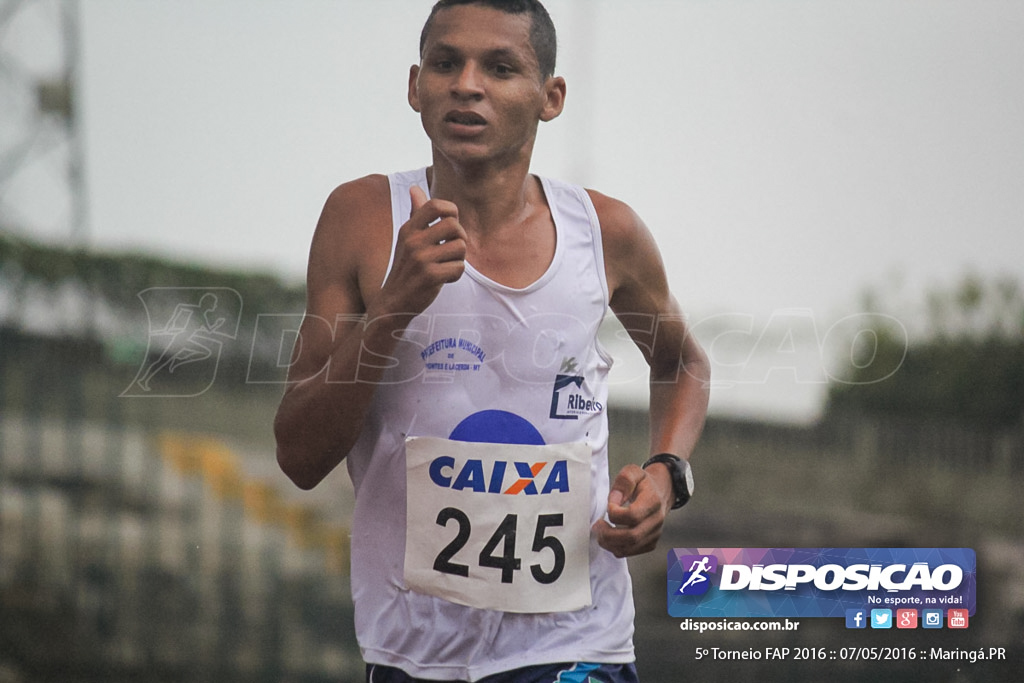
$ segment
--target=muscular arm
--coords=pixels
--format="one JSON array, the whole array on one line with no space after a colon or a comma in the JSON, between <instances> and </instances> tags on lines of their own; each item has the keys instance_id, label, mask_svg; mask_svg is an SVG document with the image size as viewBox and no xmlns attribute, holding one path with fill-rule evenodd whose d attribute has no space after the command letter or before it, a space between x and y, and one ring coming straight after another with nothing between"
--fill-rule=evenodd
<instances>
[{"instance_id":1,"label":"muscular arm","mask_svg":"<svg viewBox=\"0 0 1024 683\"><path fill-rule=\"evenodd\" d=\"M465 252L465 236L452 203L427 199L414 187L412 216L400 230L391 273L382 285L391 243L391 202L387 178L373 175L338 187L328 198L313 236L307 275L307 307L289 369L288 383L274 421L278 464L299 488L313 488L346 457L361 433L373 393L385 370L386 360L408 322L429 305L444 284L462 275Z\"/></svg>"},{"instance_id":2,"label":"muscular arm","mask_svg":"<svg viewBox=\"0 0 1024 683\"><path fill-rule=\"evenodd\" d=\"M688 460L702 431L708 403L710 371L706 355L689 332L680 307L669 290L664 265L652 236L638 216L625 204L596 193L591 193L601 224L612 309L641 351L650 367L650 450L651 454L668 452ZM674 499L669 471L664 465L656 464L645 470L631 463L613 479L608 508L609 524L601 520L596 527L600 544L620 557L653 550L660 535L665 516Z\"/></svg>"}]
</instances>

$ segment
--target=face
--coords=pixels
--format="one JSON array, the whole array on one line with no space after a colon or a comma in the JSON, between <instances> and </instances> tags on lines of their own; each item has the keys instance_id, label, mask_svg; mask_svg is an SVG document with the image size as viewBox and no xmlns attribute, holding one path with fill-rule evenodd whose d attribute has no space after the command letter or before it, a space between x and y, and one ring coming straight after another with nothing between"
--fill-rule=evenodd
<instances>
[{"instance_id":1,"label":"face","mask_svg":"<svg viewBox=\"0 0 1024 683\"><path fill-rule=\"evenodd\" d=\"M529 160L538 123L555 118L561 112L566 86L561 78L542 78L529 38L530 15L515 15L479 5L465 5L439 10L425 43L422 62L410 70L409 103L419 114L436 153L453 163Z\"/></svg>"}]
</instances>

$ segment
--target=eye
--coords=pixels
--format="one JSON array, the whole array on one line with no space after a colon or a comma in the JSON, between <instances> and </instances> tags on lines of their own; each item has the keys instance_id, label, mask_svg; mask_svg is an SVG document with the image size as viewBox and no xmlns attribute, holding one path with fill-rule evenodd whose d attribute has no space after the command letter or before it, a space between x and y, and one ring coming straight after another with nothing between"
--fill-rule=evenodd
<instances>
[{"instance_id":1,"label":"eye","mask_svg":"<svg viewBox=\"0 0 1024 683\"><path fill-rule=\"evenodd\" d=\"M514 68L506 64L497 64L492 67L494 73L499 76L508 76L514 74Z\"/></svg>"}]
</instances>

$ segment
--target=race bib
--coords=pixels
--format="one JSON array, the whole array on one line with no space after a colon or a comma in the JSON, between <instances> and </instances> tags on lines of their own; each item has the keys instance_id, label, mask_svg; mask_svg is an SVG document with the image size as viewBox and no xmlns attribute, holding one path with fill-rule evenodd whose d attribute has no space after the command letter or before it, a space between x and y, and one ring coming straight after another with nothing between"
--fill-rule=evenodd
<instances>
[{"instance_id":1,"label":"race bib","mask_svg":"<svg viewBox=\"0 0 1024 683\"><path fill-rule=\"evenodd\" d=\"M407 534L404 576L409 589L472 607L522 613L560 612L580 609L591 604L589 557L590 513L590 448L587 444L527 445L462 442L430 437L413 437L406 440L407 470Z\"/></svg>"}]
</instances>

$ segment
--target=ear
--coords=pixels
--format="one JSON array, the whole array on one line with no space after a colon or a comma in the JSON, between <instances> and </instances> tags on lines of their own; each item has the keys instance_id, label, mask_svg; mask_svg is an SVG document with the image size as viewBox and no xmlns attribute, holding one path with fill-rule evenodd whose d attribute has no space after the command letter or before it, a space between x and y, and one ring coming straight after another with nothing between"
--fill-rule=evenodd
<instances>
[{"instance_id":1,"label":"ear","mask_svg":"<svg viewBox=\"0 0 1024 683\"><path fill-rule=\"evenodd\" d=\"M408 90L408 101L412 109L418 113L420 112L420 105L418 95L417 81L420 68L419 65L414 64L410 68Z\"/></svg>"},{"instance_id":2,"label":"ear","mask_svg":"<svg viewBox=\"0 0 1024 683\"><path fill-rule=\"evenodd\" d=\"M560 115L564 107L566 92L566 84L564 78L551 76L547 79L544 85L545 99L545 103L540 116L540 120L546 122L552 120Z\"/></svg>"}]
</instances>

